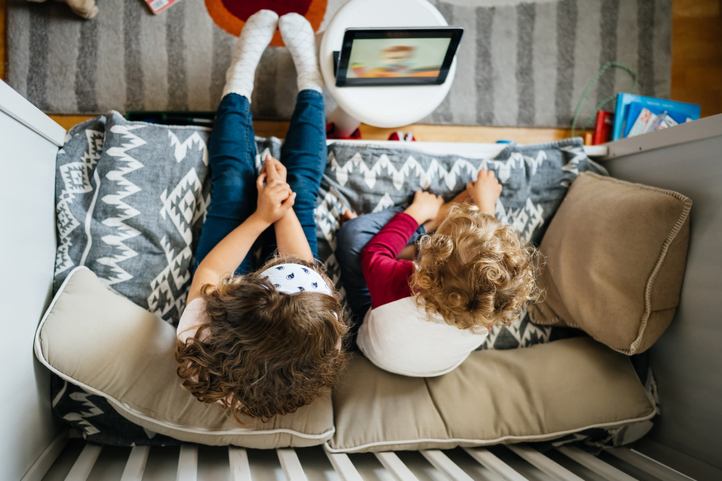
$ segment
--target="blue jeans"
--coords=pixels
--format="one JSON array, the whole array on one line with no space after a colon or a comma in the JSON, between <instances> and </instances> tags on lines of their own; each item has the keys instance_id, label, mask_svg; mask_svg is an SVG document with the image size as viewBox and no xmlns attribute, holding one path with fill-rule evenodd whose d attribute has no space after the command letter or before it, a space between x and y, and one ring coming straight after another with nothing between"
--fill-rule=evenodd
<instances>
[{"instance_id":1,"label":"blue jeans","mask_svg":"<svg viewBox=\"0 0 722 481\"><path fill-rule=\"evenodd\" d=\"M211 179L211 200L195 253L196 266L219 241L247 219L256 209L257 196L256 181L258 174L255 166L256 146L249 100L245 97L232 93L222 99L217 110L214 128L209 141L209 163ZM295 107L281 152L280 160L287 168L287 182L297 195L293 206L315 258L317 254L316 226L314 215L316 200L327 158L324 102L321 94L313 90L304 90L298 93ZM262 235L235 272L241 274L251 272L258 267L254 261L253 253L259 245L262 249L262 261L274 253L276 244L274 232L272 226Z\"/></svg>"},{"instance_id":2,"label":"blue jeans","mask_svg":"<svg viewBox=\"0 0 722 481\"><path fill-rule=\"evenodd\" d=\"M353 338L371 304L371 298L361 268L361 253L364 247L401 209L395 208L375 213L369 213L343 223L336 237L337 245L335 254L341 269L341 280L346 293L346 300L352 314L353 322L351 332ZM409 244L415 243L419 237L427 233L422 224L416 231L409 240Z\"/></svg>"}]
</instances>

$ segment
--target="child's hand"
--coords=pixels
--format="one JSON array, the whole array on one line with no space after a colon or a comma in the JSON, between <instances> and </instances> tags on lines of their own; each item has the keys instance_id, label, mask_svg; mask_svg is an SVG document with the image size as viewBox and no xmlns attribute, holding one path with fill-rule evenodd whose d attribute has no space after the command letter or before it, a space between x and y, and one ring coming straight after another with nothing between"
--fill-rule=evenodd
<instances>
[{"instance_id":1,"label":"child's hand","mask_svg":"<svg viewBox=\"0 0 722 481\"><path fill-rule=\"evenodd\" d=\"M294 204L296 195L290 188L287 183L278 181L270 181L266 184L267 175L264 171L257 179L258 200L255 215L268 224L273 224L287 213Z\"/></svg>"},{"instance_id":2,"label":"child's hand","mask_svg":"<svg viewBox=\"0 0 722 481\"><path fill-rule=\"evenodd\" d=\"M466 190L463 190L450 200L442 205L435 218L428 221L424 224L424 226L428 234L436 230L440 224L444 221L453 205L470 201L469 195Z\"/></svg>"},{"instance_id":3,"label":"child's hand","mask_svg":"<svg viewBox=\"0 0 722 481\"><path fill-rule=\"evenodd\" d=\"M266 154L264 161L264 167L263 171L267 176L267 181L270 183L277 181L286 182L287 178L287 170L285 166L278 160L269 154Z\"/></svg>"},{"instance_id":4,"label":"child's hand","mask_svg":"<svg viewBox=\"0 0 722 481\"><path fill-rule=\"evenodd\" d=\"M502 186L497 180L493 172L484 169L479 171L476 182L468 182L466 190L474 204L484 213L491 215L495 215L496 207L496 203L502 191Z\"/></svg>"},{"instance_id":5,"label":"child's hand","mask_svg":"<svg viewBox=\"0 0 722 481\"><path fill-rule=\"evenodd\" d=\"M417 191L414 196L413 202L404 212L416 220L418 224L422 224L437 217L440 209L444 203L443 198L432 193L421 191Z\"/></svg>"}]
</instances>

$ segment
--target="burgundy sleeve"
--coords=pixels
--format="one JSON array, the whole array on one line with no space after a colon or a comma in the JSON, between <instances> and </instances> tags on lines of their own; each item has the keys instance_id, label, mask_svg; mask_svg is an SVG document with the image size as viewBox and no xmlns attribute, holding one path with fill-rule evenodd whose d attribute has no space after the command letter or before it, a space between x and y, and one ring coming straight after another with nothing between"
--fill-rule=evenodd
<instances>
[{"instance_id":1,"label":"burgundy sleeve","mask_svg":"<svg viewBox=\"0 0 722 481\"><path fill-rule=\"evenodd\" d=\"M415 267L411 261L397 259L398 254L402 251L419 225L414 218L402 212L398 214L379 231L364 248L361 255L361 265L363 275L368 287L373 308L410 296L409 279Z\"/></svg>"}]
</instances>

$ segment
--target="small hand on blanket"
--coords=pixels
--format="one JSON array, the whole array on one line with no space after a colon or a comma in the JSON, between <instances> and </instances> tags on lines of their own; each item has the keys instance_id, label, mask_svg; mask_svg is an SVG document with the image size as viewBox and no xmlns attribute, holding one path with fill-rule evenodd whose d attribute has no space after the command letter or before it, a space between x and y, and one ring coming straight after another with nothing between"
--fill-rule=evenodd
<instances>
[{"instance_id":1,"label":"small hand on blanket","mask_svg":"<svg viewBox=\"0 0 722 481\"><path fill-rule=\"evenodd\" d=\"M470 201L470 198L467 191L463 190L450 200L442 205L435 218L424 223L424 227L427 233L430 233L436 230L440 224L444 221L453 205Z\"/></svg>"},{"instance_id":2,"label":"small hand on blanket","mask_svg":"<svg viewBox=\"0 0 722 481\"><path fill-rule=\"evenodd\" d=\"M415 220L419 225L436 218L440 210L444 203L443 198L430 192L422 191L417 191L411 204L404 212Z\"/></svg>"},{"instance_id":3,"label":"small hand on blanket","mask_svg":"<svg viewBox=\"0 0 722 481\"><path fill-rule=\"evenodd\" d=\"M494 216L496 211L496 203L500 196L502 189L501 185L492 171L481 169L478 173L476 182L468 182L466 190L470 198L479 208L483 213Z\"/></svg>"}]
</instances>

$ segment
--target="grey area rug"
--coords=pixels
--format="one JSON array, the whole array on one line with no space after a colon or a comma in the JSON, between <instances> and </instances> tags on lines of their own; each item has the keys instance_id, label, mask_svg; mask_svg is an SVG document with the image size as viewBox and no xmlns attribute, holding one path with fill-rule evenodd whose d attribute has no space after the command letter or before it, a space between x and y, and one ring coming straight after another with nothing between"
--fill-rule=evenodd
<instances>
[{"instance_id":1,"label":"grey area rug","mask_svg":"<svg viewBox=\"0 0 722 481\"><path fill-rule=\"evenodd\" d=\"M649 95L668 96L670 83L671 0L432 0L450 24L462 26L465 30L458 57L458 69L450 95L425 122L437 124L466 124L520 126L569 126L585 85L606 62L619 61L638 73L638 89L623 71L610 71L590 93L583 111L581 125L591 125L596 103L619 90L636 91ZM101 13L94 21L83 21L71 15L65 5L28 3L24 0L10 0L8 7L8 64L9 83L43 110L56 113L93 113L109 110L213 111L220 97L233 38L214 25L201 0L184 0L160 16L149 15L140 1L122 0L100 2ZM269 48L258 70L253 102L256 118L284 119L290 116L296 89L292 60L284 48ZM329 0L329 9L339 8L346 0Z\"/></svg>"}]
</instances>

